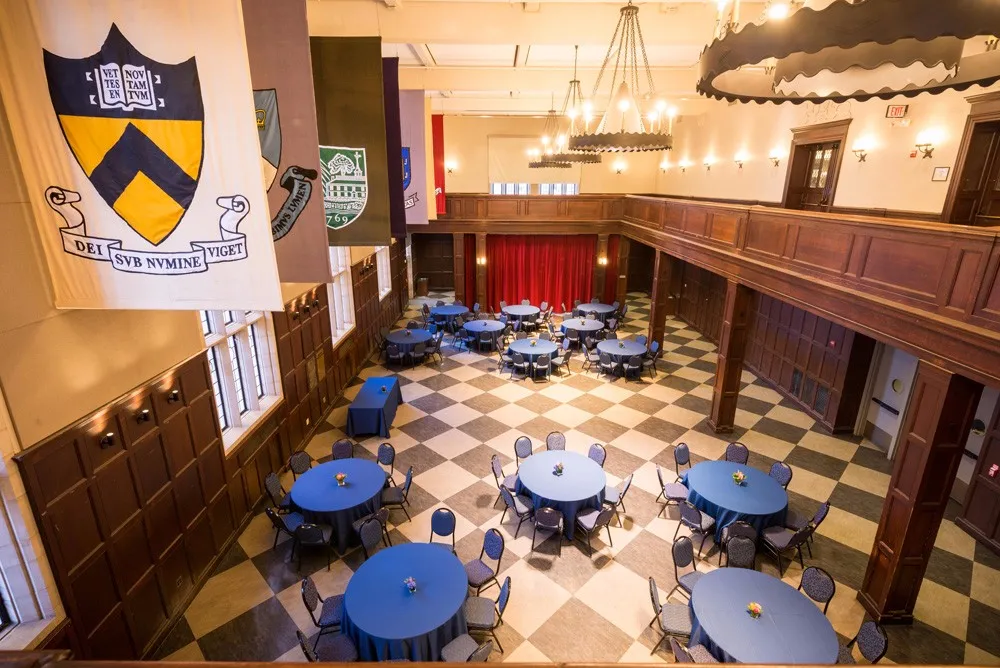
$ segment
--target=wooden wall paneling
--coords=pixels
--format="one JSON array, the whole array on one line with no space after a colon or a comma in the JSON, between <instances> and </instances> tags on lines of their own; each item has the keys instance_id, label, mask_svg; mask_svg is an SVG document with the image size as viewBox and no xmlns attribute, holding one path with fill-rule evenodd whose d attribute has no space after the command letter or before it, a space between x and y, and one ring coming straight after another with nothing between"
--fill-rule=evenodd
<instances>
[{"instance_id":1,"label":"wooden wall paneling","mask_svg":"<svg viewBox=\"0 0 1000 668\"><path fill-rule=\"evenodd\" d=\"M621 236L619 240L618 275L616 283L616 294L615 299L621 304L627 304L627 286L629 270L630 252L632 241L627 237Z\"/></svg>"},{"instance_id":2,"label":"wooden wall paneling","mask_svg":"<svg viewBox=\"0 0 1000 668\"><path fill-rule=\"evenodd\" d=\"M607 264L601 264L599 260L603 258L607 259L609 235L605 234L598 234L592 276L592 283L591 294L595 296L602 295L604 291L605 279L607 268Z\"/></svg>"},{"instance_id":3,"label":"wooden wall paneling","mask_svg":"<svg viewBox=\"0 0 1000 668\"><path fill-rule=\"evenodd\" d=\"M451 234L413 234L412 239L413 275L415 280L427 277L430 290L436 291L453 289L456 285L454 273L453 244Z\"/></svg>"},{"instance_id":4,"label":"wooden wall paneling","mask_svg":"<svg viewBox=\"0 0 1000 668\"><path fill-rule=\"evenodd\" d=\"M630 245L629 260L627 264L627 292L648 292L652 289L653 275L653 267L655 260L655 249L648 245L634 242Z\"/></svg>"},{"instance_id":5,"label":"wooden wall paneling","mask_svg":"<svg viewBox=\"0 0 1000 668\"><path fill-rule=\"evenodd\" d=\"M713 389L712 407L708 419L708 424L716 433L731 433L733 429L750 326L753 292L748 288L730 279L727 284L718 352L715 383Z\"/></svg>"},{"instance_id":6,"label":"wooden wall paneling","mask_svg":"<svg viewBox=\"0 0 1000 668\"><path fill-rule=\"evenodd\" d=\"M670 293L673 273L678 270L680 263L667 254L661 251L657 251L655 257L651 298L648 335L649 341L657 341L662 345L665 331L666 317L673 314L675 302Z\"/></svg>"},{"instance_id":7,"label":"wooden wall paneling","mask_svg":"<svg viewBox=\"0 0 1000 668\"><path fill-rule=\"evenodd\" d=\"M726 279L689 263L684 263L681 270L682 274L680 289L680 296L677 302L676 315L712 341L718 344L722 325L723 309L726 290Z\"/></svg>"},{"instance_id":8,"label":"wooden wall paneling","mask_svg":"<svg viewBox=\"0 0 1000 668\"><path fill-rule=\"evenodd\" d=\"M465 259L464 234L456 233L452 237L453 245L453 267L455 299L463 302L470 301L465 294Z\"/></svg>"},{"instance_id":9,"label":"wooden wall paneling","mask_svg":"<svg viewBox=\"0 0 1000 668\"><path fill-rule=\"evenodd\" d=\"M488 271L491 269L486 265L477 263L476 292L475 301L487 308L487 289ZM487 254L487 247L486 234L482 232L476 234L476 248L477 258L486 258Z\"/></svg>"}]
</instances>

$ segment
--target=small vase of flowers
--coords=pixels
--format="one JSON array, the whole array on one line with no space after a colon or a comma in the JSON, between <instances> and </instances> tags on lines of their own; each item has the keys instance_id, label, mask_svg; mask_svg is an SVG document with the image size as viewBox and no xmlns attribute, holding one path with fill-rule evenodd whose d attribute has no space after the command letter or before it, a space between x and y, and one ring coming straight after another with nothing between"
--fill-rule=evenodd
<instances>
[{"instance_id":1,"label":"small vase of flowers","mask_svg":"<svg viewBox=\"0 0 1000 668\"><path fill-rule=\"evenodd\" d=\"M537 341L535 340L531 340L530 345L531 347L535 347L537 343Z\"/></svg>"},{"instance_id":2,"label":"small vase of flowers","mask_svg":"<svg viewBox=\"0 0 1000 668\"><path fill-rule=\"evenodd\" d=\"M380 389L380 390L382 393L386 393L387 391L387 387L384 385L382 385Z\"/></svg>"},{"instance_id":3,"label":"small vase of flowers","mask_svg":"<svg viewBox=\"0 0 1000 668\"><path fill-rule=\"evenodd\" d=\"M561 476L564 471L564 464L560 461L554 465L553 470L553 474L557 476Z\"/></svg>"},{"instance_id":4,"label":"small vase of flowers","mask_svg":"<svg viewBox=\"0 0 1000 668\"><path fill-rule=\"evenodd\" d=\"M750 602L747 606L747 612L752 618L757 619L761 616L763 609L759 603L755 602Z\"/></svg>"},{"instance_id":5,"label":"small vase of flowers","mask_svg":"<svg viewBox=\"0 0 1000 668\"><path fill-rule=\"evenodd\" d=\"M624 348L625 346L624 342L623 341L619 341L618 346L619 344L619 348Z\"/></svg>"},{"instance_id":6,"label":"small vase of flowers","mask_svg":"<svg viewBox=\"0 0 1000 668\"><path fill-rule=\"evenodd\" d=\"M417 588L417 584L414 578L412 576L404 579L403 583L406 587L409 593L412 594L416 592Z\"/></svg>"},{"instance_id":7,"label":"small vase of flowers","mask_svg":"<svg viewBox=\"0 0 1000 668\"><path fill-rule=\"evenodd\" d=\"M342 472L338 472L335 476L338 486L346 486L346 474Z\"/></svg>"},{"instance_id":8,"label":"small vase of flowers","mask_svg":"<svg viewBox=\"0 0 1000 668\"><path fill-rule=\"evenodd\" d=\"M405 331L405 336L410 337L412 334L411 330L407 329L403 331Z\"/></svg>"},{"instance_id":9,"label":"small vase of flowers","mask_svg":"<svg viewBox=\"0 0 1000 668\"><path fill-rule=\"evenodd\" d=\"M732 474L732 478L735 484L739 486L743 486L745 484L747 476L743 471L737 470Z\"/></svg>"}]
</instances>

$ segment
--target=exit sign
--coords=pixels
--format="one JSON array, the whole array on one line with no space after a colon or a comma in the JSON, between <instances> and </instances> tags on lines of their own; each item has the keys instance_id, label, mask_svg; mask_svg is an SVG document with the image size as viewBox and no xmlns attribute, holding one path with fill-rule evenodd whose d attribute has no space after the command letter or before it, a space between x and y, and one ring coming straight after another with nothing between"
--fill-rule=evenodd
<instances>
[{"instance_id":1,"label":"exit sign","mask_svg":"<svg viewBox=\"0 0 1000 668\"><path fill-rule=\"evenodd\" d=\"M887 105L886 118L893 119L901 119L906 116L908 109L908 105Z\"/></svg>"}]
</instances>

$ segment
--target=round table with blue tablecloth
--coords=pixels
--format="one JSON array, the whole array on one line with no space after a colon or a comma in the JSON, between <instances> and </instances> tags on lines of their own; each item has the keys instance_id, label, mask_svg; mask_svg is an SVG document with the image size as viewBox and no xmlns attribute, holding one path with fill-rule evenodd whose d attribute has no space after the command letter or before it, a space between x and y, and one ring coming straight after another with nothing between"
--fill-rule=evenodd
<instances>
[{"instance_id":1,"label":"round table with blue tablecloth","mask_svg":"<svg viewBox=\"0 0 1000 668\"><path fill-rule=\"evenodd\" d=\"M529 305L510 305L502 309L503 313L505 313L511 318L519 321L529 317L534 318L540 314L540 307Z\"/></svg>"},{"instance_id":2,"label":"round table with blue tablecloth","mask_svg":"<svg viewBox=\"0 0 1000 668\"><path fill-rule=\"evenodd\" d=\"M775 577L750 569L722 568L703 575L695 584L690 599L692 627L690 643L703 645L720 661L729 663L768 664L836 664L839 648L838 638L830 622L819 607L796 589ZM746 610L750 602L761 604L762 614L755 620Z\"/></svg>"},{"instance_id":3,"label":"round table with blue tablecloth","mask_svg":"<svg viewBox=\"0 0 1000 668\"><path fill-rule=\"evenodd\" d=\"M495 320L476 320L465 323L464 327L468 333L475 335L477 339L480 339L482 334L487 334L490 340L491 347L493 346L496 338L503 329L505 325Z\"/></svg>"},{"instance_id":4,"label":"round table with blue tablecloth","mask_svg":"<svg viewBox=\"0 0 1000 668\"><path fill-rule=\"evenodd\" d=\"M547 451L532 455L520 463L516 485L516 492L532 497L536 507L541 506L555 508L563 514L565 535L569 541L573 539L576 515L583 510L591 508L599 509L604 500L604 492L607 480L605 473L601 466L586 456L571 451ZM557 476L553 473L556 462L562 462L564 466L563 474Z\"/></svg>"},{"instance_id":5,"label":"round table with blue tablecloth","mask_svg":"<svg viewBox=\"0 0 1000 668\"><path fill-rule=\"evenodd\" d=\"M603 329L604 325L601 320L582 318L565 319L561 324L561 329L564 334L570 330L575 330L581 334L581 338L594 333Z\"/></svg>"},{"instance_id":6,"label":"round table with blue tablecloth","mask_svg":"<svg viewBox=\"0 0 1000 668\"><path fill-rule=\"evenodd\" d=\"M416 344L428 342L432 337L431 333L425 329L403 329L390 332L385 339L390 343L398 346L400 352L405 353L411 352Z\"/></svg>"},{"instance_id":7,"label":"round table with blue tablecloth","mask_svg":"<svg viewBox=\"0 0 1000 668\"><path fill-rule=\"evenodd\" d=\"M592 312L596 314L598 318L603 322L616 311L616 307L612 305L600 303L582 303L574 309L575 314L582 316Z\"/></svg>"},{"instance_id":8,"label":"round table with blue tablecloth","mask_svg":"<svg viewBox=\"0 0 1000 668\"><path fill-rule=\"evenodd\" d=\"M614 362L620 364L624 364L633 356L643 356L647 351L647 347L633 340L623 339L609 339L598 343L597 348L599 352L609 354Z\"/></svg>"},{"instance_id":9,"label":"round table with blue tablecloth","mask_svg":"<svg viewBox=\"0 0 1000 668\"><path fill-rule=\"evenodd\" d=\"M299 476L293 485L290 494L292 505L303 513L307 521L331 526L333 530L333 539L341 554L346 552L354 535L352 523L362 517L377 511L381 504L381 493L386 481L385 471L375 462L353 458L327 462L314 467ZM334 476L342 472L346 474L346 485L339 486Z\"/></svg>"},{"instance_id":10,"label":"round table with blue tablecloth","mask_svg":"<svg viewBox=\"0 0 1000 668\"><path fill-rule=\"evenodd\" d=\"M781 485L767 474L752 467L725 461L707 461L697 464L684 474L683 481L689 490L688 500L703 512L716 519L716 542L720 542L722 529L737 520L747 521L760 533L767 527L780 525L785 521L788 503L788 495ZM747 475L744 484L738 486L731 477L738 470Z\"/></svg>"},{"instance_id":11,"label":"round table with blue tablecloth","mask_svg":"<svg viewBox=\"0 0 1000 668\"><path fill-rule=\"evenodd\" d=\"M437 316L442 318L449 323L453 321L455 317L469 313L469 308L463 305L453 305L436 306L431 308L430 312L432 316Z\"/></svg>"},{"instance_id":12,"label":"round table with blue tablecloth","mask_svg":"<svg viewBox=\"0 0 1000 668\"><path fill-rule=\"evenodd\" d=\"M391 659L407 659L413 661L438 661L441 657L440 651L449 642L467 631L464 606L468 591L468 578L462 563L447 547L425 543L408 543L381 550L364 562L352 576L345 592L342 629L355 643L361 661L383 661ZM416 591L411 594L403 582L410 576L416 581Z\"/></svg>"},{"instance_id":13,"label":"round table with blue tablecloth","mask_svg":"<svg viewBox=\"0 0 1000 668\"><path fill-rule=\"evenodd\" d=\"M508 353L515 352L522 354L526 361L533 362L538 356L547 354L551 357L555 355L560 347L554 342L536 339L522 339L513 341L508 348Z\"/></svg>"}]
</instances>

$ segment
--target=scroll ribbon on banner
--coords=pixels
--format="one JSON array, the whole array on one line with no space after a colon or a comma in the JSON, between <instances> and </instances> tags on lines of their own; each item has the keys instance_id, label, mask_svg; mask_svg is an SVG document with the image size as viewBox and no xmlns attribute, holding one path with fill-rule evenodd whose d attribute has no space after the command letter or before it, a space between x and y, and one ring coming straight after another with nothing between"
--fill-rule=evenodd
<instances>
[{"instance_id":1,"label":"scroll ribbon on banner","mask_svg":"<svg viewBox=\"0 0 1000 668\"><path fill-rule=\"evenodd\" d=\"M179 275L205 272L210 264L241 260L247 257L246 235L238 231L238 226L250 211L249 201L242 195L219 197L215 201L223 210L220 217L220 240L190 242L192 251L168 252L143 251L123 249L121 240L87 236L84 214L73 205L82 199L78 192L51 185L45 192L46 202L65 220L67 227L60 229L64 249L67 253L93 260L110 262L113 268L122 272L161 275Z\"/></svg>"},{"instance_id":2,"label":"scroll ribbon on banner","mask_svg":"<svg viewBox=\"0 0 1000 668\"><path fill-rule=\"evenodd\" d=\"M289 192L286 199L272 221L271 225L273 240L276 241L288 234L309 201L313 187L311 181L317 178L318 174L317 170L296 166L290 166L283 174L280 181L280 186Z\"/></svg>"}]
</instances>

